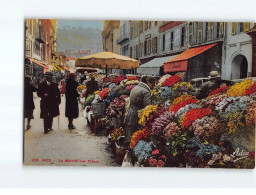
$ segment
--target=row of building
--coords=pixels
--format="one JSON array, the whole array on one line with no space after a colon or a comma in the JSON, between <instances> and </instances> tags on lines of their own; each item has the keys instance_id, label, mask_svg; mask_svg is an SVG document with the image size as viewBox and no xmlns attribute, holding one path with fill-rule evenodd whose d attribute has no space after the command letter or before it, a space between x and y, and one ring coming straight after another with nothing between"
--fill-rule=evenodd
<instances>
[{"instance_id":1,"label":"row of building","mask_svg":"<svg viewBox=\"0 0 256 195\"><path fill-rule=\"evenodd\" d=\"M57 32L57 20L49 19L27 19L25 22L25 75L28 75L37 77L41 77L45 72L49 70L58 71L62 71L63 69L67 69L67 67L74 66L75 60L74 58L68 57L64 55L59 54L56 52Z\"/></svg>"},{"instance_id":2,"label":"row of building","mask_svg":"<svg viewBox=\"0 0 256 195\"><path fill-rule=\"evenodd\" d=\"M186 72L186 81L195 78L208 76L210 71L217 70L223 79L237 79L256 76L256 38L255 23L207 22L167 21L104 21L104 27L102 32L103 50L112 52L131 57L140 61L140 67L136 70L137 74L160 75L167 73L173 74L181 71Z\"/></svg>"}]
</instances>

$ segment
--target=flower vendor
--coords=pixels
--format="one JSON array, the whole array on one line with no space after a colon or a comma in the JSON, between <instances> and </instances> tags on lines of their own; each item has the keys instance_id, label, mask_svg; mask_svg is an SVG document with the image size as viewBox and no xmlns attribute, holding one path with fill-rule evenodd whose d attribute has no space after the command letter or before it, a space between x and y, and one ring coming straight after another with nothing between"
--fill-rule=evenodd
<instances>
[{"instance_id":1,"label":"flower vendor","mask_svg":"<svg viewBox=\"0 0 256 195\"><path fill-rule=\"evenodd\" d=\"M91 79L91 80L86 83L86 87L87 91L86 92L86 96L85 98L89 95L93 94L95 91L99 90L98 83L99 82L95 81L95 77L94 77L90 75Z\"/></svg>"},{"instance_id":2,"label":"flower vendor","mask_svg":"<svg viewBox=\"0 0 256 195\"><path fill-rule=\"evenodd\" d=\"M125 118L125 125L126 139L130 141L131 136L134 132L138 130L138 120L139 122L138 114L138 110L140 110L151 104L151 90L155 85L156 81L155 78L148 76L144 76L141 80L138 85L131 90L130 97L130 106L128 110L127 114Z\"/></svg>"}]
</instances>

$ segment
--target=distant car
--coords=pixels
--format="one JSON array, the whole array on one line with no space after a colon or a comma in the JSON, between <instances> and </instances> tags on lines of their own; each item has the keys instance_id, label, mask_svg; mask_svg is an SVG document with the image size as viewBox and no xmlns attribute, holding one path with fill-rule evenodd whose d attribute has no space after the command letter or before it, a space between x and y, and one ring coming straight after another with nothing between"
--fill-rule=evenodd
<instances>
[{"instance_id":1,"label":"distant car","mask_svg":"<svg viewBox=\"0 0 256 195\"><path fill-rule=\"evenodd\" d=\"M203 84L209 81L209 78L205 77L201 77L203 78L195 78L190 81L192 82L190 82L193 87L193 92L191 92L195 95L197 95L200 91L202 87Z\"/></svg>"}]
</instances>

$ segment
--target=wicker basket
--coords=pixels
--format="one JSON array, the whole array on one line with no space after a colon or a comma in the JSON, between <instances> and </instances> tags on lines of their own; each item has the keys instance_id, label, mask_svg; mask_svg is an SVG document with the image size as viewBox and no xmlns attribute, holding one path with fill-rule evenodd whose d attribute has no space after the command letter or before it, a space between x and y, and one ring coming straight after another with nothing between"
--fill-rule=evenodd
<instances>
[{"instance_id":1,"label":"wicker basket","mask_svg":"<svg viewBox=\"0 0 256 195\"><path fill-rule=\"evenodd\" d=\"M93 115L98 116L103 116L105 112L105 108L106 106L104 102L96 102L98 103L93 103L92 106Z\"/></svg>"}]
</instances>

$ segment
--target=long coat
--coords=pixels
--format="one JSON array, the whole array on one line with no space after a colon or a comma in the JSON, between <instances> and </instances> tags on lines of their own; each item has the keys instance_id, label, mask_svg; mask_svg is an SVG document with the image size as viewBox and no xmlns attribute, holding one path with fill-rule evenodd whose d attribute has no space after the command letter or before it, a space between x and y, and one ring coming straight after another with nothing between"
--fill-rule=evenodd
<instances>
[{"instance_id":1,"label":"long coat","mask_svg":"<svg viewBox=\"0 0 256 195\"><path fill-rule=\"evenodd\" d=\"M26 77L25 79L24 94L24 108L27 109L33 109L31 110L35 109L35 107L33 97L33 92L36 92L37 90L37 88L31 84L30 83L31 79Z\"/></svg>"},{"instance_id":2,"label":"long coat","mask_svg":"<svg viewBox=\"0 0 256 195\"><path fill-rule=\"evenodd\" d=\"M129 107L127 115L125 119L125 124L128 125L138 125L139 118L138 115L138 110L145 108L146 106L151 104L151 91L149 87L144 83L140 82L137 86L132 89L130 95L130 107Z\"/></svg>"},{"instance_id":3,"label":"long coat","mask_svg":"<svg viewBox=\"0 0 256 195\"><path fill-rule=\"evenodd\" d=\"M67 79L66 84L66 93L65 91L66 103L65 116L69 118L77 118L79 114L78 104L78 100L76 99L80 96L79 95L77 91L78 82L72 79Z\"/></svg>"},{"instance_id":4,"label":"long coat","mask_svg":"<svg viewBox=\"0 0 256 195\"><path fill-rule=\"evenodd\" d=\"M44 82L40 83L38 88L37 95L41 98L40 107L41 109L40 118L46 118L55 117L59 115L59 104L61 103L60 92L57 83L53 82L50 82L50 85L47 85L46 81L42 81ZM45 92L47 95L47 97L44 96Z\"/></svg>"}]
</instances>

